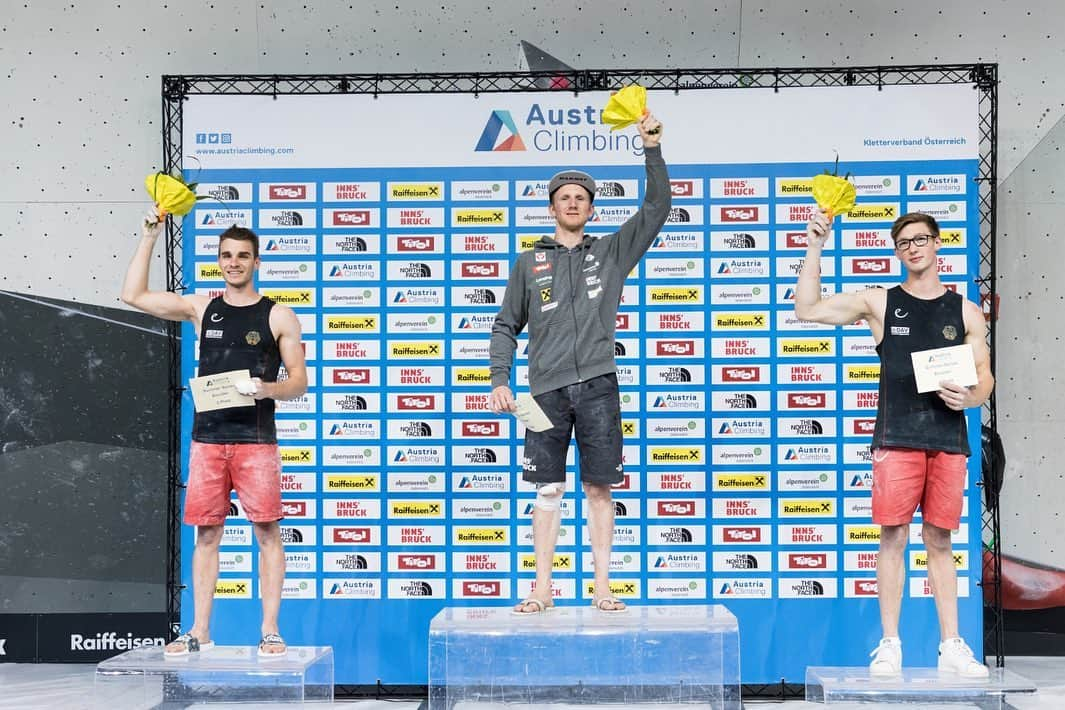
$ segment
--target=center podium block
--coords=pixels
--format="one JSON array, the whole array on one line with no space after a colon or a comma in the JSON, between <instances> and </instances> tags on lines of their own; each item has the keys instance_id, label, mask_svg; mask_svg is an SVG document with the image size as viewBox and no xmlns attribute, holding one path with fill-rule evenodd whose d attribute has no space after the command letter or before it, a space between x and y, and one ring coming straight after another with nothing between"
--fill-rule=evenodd
<instances>
[{"instance_id":1,"label":"center podium block","mask_svg":"<svg viewBox=\"0 0 1065 710\"><path fill-rule=\"evenodd\" d=\"M624 613L603 613L591 607L559 607L542 614L514 615L509 607L447 607L431 620L429 640L429 710L459 710L476 707L477 703L544 704L675 704L717 710L741 709L738 619L722 605L687 605L683 606L634 606Z\"/></svg>"}]
</instances>

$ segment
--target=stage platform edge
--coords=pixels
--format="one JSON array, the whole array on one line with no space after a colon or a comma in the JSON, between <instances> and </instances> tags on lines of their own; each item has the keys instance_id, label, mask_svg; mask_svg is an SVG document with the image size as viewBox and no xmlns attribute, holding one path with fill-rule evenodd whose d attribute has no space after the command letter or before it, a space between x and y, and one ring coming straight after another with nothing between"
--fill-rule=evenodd
<instances>
[{"instance_id":1,"label":"stage platform edge","mask_svg":"<svg viewBox=\"0 0 1065 710\"><path fill-rule=\"evenodd\" d=\"M892 678L871 677L867 667L808 667L806 674L806 701L829 705L839 703L856 704L869 703L892 704L926 707L932 704L940 705L963 704L988 710L1007 707L1007 696L1013 694L1031 694L1037 692L1033 682L1004 668L990 668L990 678L981 680L966 679L954 674L940 674L936 668L904 668L900 676Z\"/></svg>"},{"instance_id":2,"label":"stage platform edge","mask_svg":"<svg viewBox=\"0 0 1065 710\"><path fill-rule=\"evenodd\" d=\"M210 650L177 658L167 658L159 646L143 646L98 663L94 678L94 706L101 710L128 707L151 707L157 704L253 703L258 705L276 703L331 703L334 698L334 667L332 647L292 646L283 658L259 658L257 646L217 646Z\"/></svg>"},{"instance_id":3,"label":"stage platform edge","mask_svg":"<svg viewBox=\"0 0 1065 710\"><path fill-rule=\"evenodd\" d=\"M518 616L508 607L449 607L440 611L429 624L429 710L453 710L489 702L519 705L673 704L710 710L740 710L740 681L739 629L736 617L722 605L633 606L625 613L603 613L589 606L556 608L543 614Z\"/></svg>"}]
</instances>

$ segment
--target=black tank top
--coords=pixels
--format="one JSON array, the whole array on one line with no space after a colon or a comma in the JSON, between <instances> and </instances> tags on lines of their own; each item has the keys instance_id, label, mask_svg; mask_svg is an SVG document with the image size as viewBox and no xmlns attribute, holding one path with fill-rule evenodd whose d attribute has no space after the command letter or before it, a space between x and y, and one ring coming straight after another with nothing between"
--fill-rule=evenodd
<instances>
[{"instance_id":1,"label":"black tank top","mask_svg":"<svg viewBox=\"0 0 1065 710\"><path fill-rule=\"evenodd\" d=\"M916 351L964 344L963 296L949 290L937 299L925 300L910 295L899 285L887 291L883 338L876 348L881 360L878 408L872 447L896 447L970 454L964 413L947 408L935 392L918 394L910 354Z\"/></svg>"},{"instance_id":2,"label":"black tank top","mask_svg":"<svg viewBox=\"0 0 1065 710\"><path fill-rule=\"evenodd\" d=\"M253 305L239 307L228 304L220 296L213 299L205 310L200 330L198 375L203 376L234 370L248 369L251 377L258 377L265 382L276 382L281 362L278 346L270 328L269 315L275 302L265 296ZM277 443L274 415L275 404L273 399L256 400L254 407L236 407L195 414L192 440L207 443Z\"/></svg>"}]
</instances>

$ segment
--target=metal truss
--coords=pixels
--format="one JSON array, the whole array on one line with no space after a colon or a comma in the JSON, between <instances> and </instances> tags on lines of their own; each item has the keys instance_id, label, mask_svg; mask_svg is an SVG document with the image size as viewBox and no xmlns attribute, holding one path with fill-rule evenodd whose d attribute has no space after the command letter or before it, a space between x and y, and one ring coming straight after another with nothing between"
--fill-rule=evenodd
<instances>
[{"instance_id":1,"label":"metal truss","mask_svg":"<svg viewBox=\"0 0 1065 710\"><path fill-rule=\"evenodd\" d=\"M608 90L636 82L650 89L679 91L766 88L834 87L951 84L970 84L979 94L979 170L977 175L980 242L979 276L975 279L994 304L996 292L996 228L998 64L946 64L926 65L802 68L595 70L481 73L315 74L311 75L196 75L162 77L164 158L163 171L176 171L184 167L182 157L182 105L185 98L197 95L320 95L351 94L372 95L434 93L478 94L553 91L572 92ZM180 346L176 324L169 324L171 384L168 520L168 610L172 624L180 622L180 527L178 498L180 491ZM985 608L985 646L994 649L997 666L1003 666L1003 619L1001 601L1001 548L998 494L988 497L982 519L982 538L986 543L982 585ZM167 220L167 289L180 292L185 287L181 264L182 237L180 224ZM743 697L796 697L801 686L784 683L743 686ZM375 686L337 686L338 694L353 697L379 696L387 689L424 690L424 686L384 686L379 683ZM993 393L984 411L984 423L997 433L996 399ZM988 324L992 372L995 368L995 319Z\"/></svg>"}]
</instances>

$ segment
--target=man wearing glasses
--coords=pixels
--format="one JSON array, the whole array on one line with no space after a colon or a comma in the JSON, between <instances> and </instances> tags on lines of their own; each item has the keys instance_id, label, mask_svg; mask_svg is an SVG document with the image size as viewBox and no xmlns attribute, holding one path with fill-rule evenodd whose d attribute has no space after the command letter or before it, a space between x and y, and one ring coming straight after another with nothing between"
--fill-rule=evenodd
<instances>
[{"instance_id":1,"label":"man wearing glasses","mask_svg":"<svg viewBox=\"0 0 1065 710\"><path fill-rule=\"evenodd\" d=\"M983 405L994 385L986 339L986 325L980 307L944 286L938 275L939 226L934 218L922 213L908 213L895 221L890 232L897 256L906 270L906 281L890 289L873 288L821 298L820 256L831 231L829 216L817 209L807 226L808 250L798 281L795 310L799 319L840 326L864 319L871 330L881 362L878 409L872 444L873 454L872 518L881 528L877 569L878 596L883 635L869 666L872 676L897 676L902 669L902 648L898 628L905 573L904 555L912 516L919 504L922 512L922 537L927 551L928 573L940 624L939 671L971 678L987 678L989 669L977 660L958 632L957 586L950 534L960 526L969 449L964 409ZM937 392L918 394L910 353L923 350L964 344L971 344L979 383L968 388L943 380Z\"/></svg>"}]
</instances>

